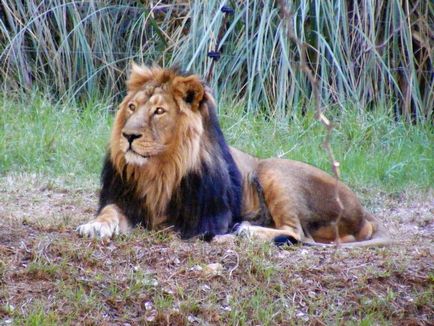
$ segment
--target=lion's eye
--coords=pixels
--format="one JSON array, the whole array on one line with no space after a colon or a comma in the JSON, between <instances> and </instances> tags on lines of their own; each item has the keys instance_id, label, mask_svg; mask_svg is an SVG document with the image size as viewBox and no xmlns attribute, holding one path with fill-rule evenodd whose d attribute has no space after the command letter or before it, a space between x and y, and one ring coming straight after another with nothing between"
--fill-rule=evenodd
<instances>
[{"instance_id":1,"label":"lion's eye","mask_svg":"<svg viewBox=\"0 0 434 326\"><path fill-rule=\"evenodd\" d=\"M130 110L134 112L136 109L136 105L132 103L128 104L129 111Z\"/></svg>"},{"instance_id":2,"label":"lion's eye","mask_svg":"<svg viewBox=\"0 0 434 326\"><path fill-rule=\"evenodd\" d=\"M166 112L165 109L164 109L160 107L158 107L154 112L154 114L159 115L160 115Z\"/></svg>"}]
</instances>

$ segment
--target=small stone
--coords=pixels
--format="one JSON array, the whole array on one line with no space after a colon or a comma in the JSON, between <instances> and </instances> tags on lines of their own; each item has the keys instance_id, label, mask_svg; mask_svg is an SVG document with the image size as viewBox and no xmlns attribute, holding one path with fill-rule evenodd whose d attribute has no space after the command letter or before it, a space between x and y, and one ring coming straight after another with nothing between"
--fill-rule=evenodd
<instances>
[{"instance_id":1,"label":"small stone","mask_svg":"<svg viewBox=\"0 0 434 326\"><path fill-rule=\"evenodd\" d=\"M146 310L151 310L153 306L152 303L153 302L147 301L144 305Z\"/></svg>"},{"instance_id":2,"label":"small stone","mask_svg":"<svg viewBox=\"0 0 434 326\"><path fill-rule=\"evenodd\" d=\"M204 267L203 273L207 276L212 277L220 275L222 275L224 270L222 264L218 263L211 263Z\"/></svg>"},{"instance_id":3,"label":"small stone","mask_svg":"<svg viewBox=\"0 0 434 326\"><path fill-rule=\"evenodd\" d=\"M230 306L228 305L222 305L222 310L227 311L231 311L232 310Z\"/></svg>"},{"instance_id":4,"label":"small stone","mask_svg":"<svg viewBox=\"0 0 434 326\"><path fill-rule=\"evenodd\" d=\"M190 271L192 271L200 272L204 269L199 265L196 265L192 267L191 266Z\"/></svg>"},{"instance_id":5,"label":"small stone","mask_svg":"<svg viewBox=\"0 0 434 326\"><path fill-rule=\"evenodd\" d=\"M146 317L146 320L150 322L154 321L156 317L156 312L154 313L153 314Z\"/></svg>"},{"instance_id":6,"label":"small stone","mask_svg":"<svg viewBox=\"0 0 434 326\"><path fill-rule=\"evenodd\" d=\"M204 284L204 285L201 286L201 290L205 292L207 292L211 289L209 285Z\"/></svg>"},{"instance_id":7,"label":"small stone","mask_svg":"<svg viewBox=\"0 0 434 326\"><path fill-rule=\"evenodd\" d=\"M155 287L159 285L159 284L158 280L154 279L150 278L152 279L145 279L141 282L146 286L148 286Z\"/></svg>"}]
</instances>

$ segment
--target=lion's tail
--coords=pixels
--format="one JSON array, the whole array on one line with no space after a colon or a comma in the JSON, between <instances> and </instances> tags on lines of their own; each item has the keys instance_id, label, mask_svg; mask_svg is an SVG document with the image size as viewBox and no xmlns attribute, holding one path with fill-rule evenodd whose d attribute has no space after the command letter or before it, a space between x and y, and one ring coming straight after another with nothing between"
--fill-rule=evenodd
<instances>
[{"instance_id":1,"label":"lion's tail","mask_svg":"<svg viewBox=\"0 0 434 326\"><path fill-rule=\"evenodd\" d=\"M366 247L382 247L394 244L396 242L391 239L387 233L376 232L371 239L362 241L355 242L351 242L340 244L341 247L345 248Z\"/></svg>"}]
</instances>

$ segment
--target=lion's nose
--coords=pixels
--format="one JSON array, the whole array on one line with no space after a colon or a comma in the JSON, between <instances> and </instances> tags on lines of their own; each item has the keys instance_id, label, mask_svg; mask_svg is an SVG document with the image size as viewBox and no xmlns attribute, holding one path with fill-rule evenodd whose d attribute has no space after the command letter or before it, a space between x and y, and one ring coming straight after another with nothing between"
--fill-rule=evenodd
<instances>
[{"instance_id":1,"label":"lion's nose","mask_svg":"<svg viewBox=\"0 0 434 326\"><path fill-rule=\"evenodd\" d=\"M128 141L130 145L131 145L134 140L141 137L142 135L138 133L132 133L126 132L122 132L123 137L125 137Z\"/></svg>"}]
</instances>

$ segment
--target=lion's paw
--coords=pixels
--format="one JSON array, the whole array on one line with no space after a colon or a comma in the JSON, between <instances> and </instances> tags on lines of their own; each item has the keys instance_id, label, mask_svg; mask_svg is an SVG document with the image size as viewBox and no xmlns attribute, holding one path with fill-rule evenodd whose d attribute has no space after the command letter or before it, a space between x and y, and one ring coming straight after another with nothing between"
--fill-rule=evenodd
<instances>
[{"instance_id":1,"label":"lion's paw","mask_svg":"<svg viewBox=\"0 0 434 326\"><path fill-rule=\"evenodd\" d=\"M76 229L80 236L84 237L95 238L99 238L104 239L111 238L119 233L119 223L112 223L96 221L93 221L88 223L81 225Z\"/></svg>"},{"instance_id":2,"label":"lion's paw","mask_svg":"<svg viewBox=\"0 0 434 326\"><path fill-rule=\"evenodd\" d=\"M250 238L251 237L253 232L251 228L251 224L249 222L245 221L241 223L237 223L233 228L233 233L238 236Z\"/></svg>"}]
</instances>

